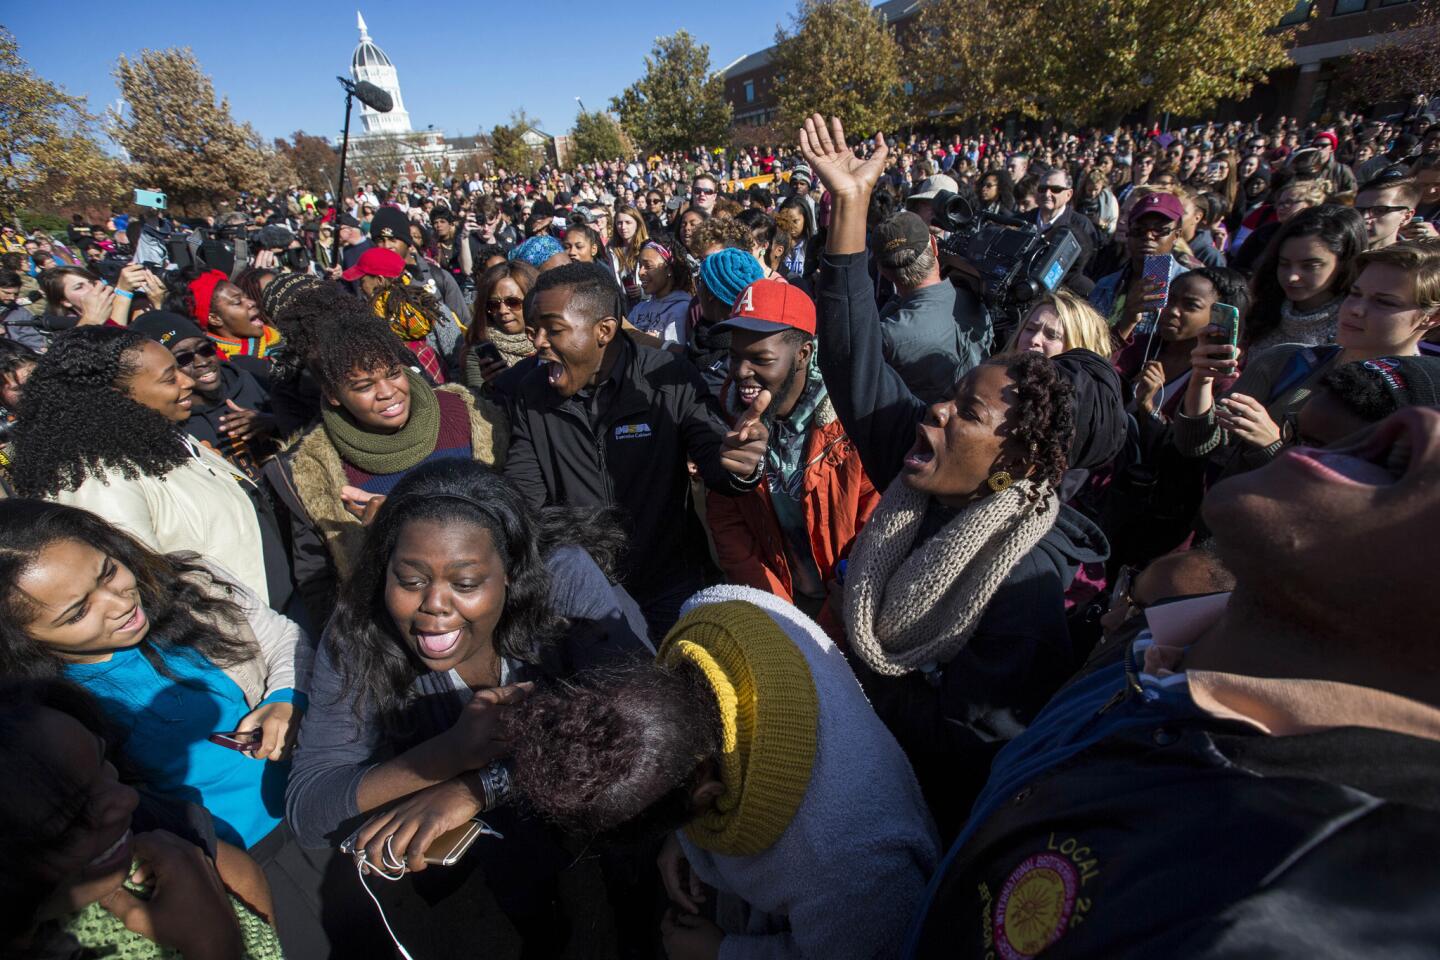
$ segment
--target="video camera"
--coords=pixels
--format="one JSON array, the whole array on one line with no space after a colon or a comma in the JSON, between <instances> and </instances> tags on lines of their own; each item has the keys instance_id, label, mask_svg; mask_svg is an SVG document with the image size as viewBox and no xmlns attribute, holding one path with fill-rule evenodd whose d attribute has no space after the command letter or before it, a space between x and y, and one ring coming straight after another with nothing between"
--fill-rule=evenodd
<instances>
[{"instance_id":1,"label":"video camera","mask_svg":"<svg viewBox=\"0 0 1440 960\"><path fill-rule=\"evenodd\" d=\"M942 189L932 200L932 223L950 234L938 244L941 252L962 258L974 267L981 281L980 294L987 307L997 314L995 325L997 342L1019 323L1032 301L1057 288L1082 254L1081 244L1068 229L1047 236L1035 225L1013 217L980 211L969 197Z\"/></svg>"}]
</instances>

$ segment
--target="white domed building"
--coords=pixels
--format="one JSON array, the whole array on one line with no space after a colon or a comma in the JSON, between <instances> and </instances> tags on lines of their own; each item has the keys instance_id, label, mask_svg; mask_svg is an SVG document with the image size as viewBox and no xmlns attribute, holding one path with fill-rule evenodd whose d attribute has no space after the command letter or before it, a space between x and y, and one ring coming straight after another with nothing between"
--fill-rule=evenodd
<instances>
[{"instance_id":1,"label":"white domed building","mask_svg":"<svg viewBox=\"0 0 1440 960\"><path fill-rule=\"evenodd\" d=\"M361 37L352 55L351 76L355 82L368 81L388 93L393 101L393 109L387 113L381 113L363 105L361 116L364 134L398 135L411 133L410 117L405 108L398 80L398 72L387 55L371 38L362 14L357 10L357 24Z\"/></svg>"}]
</instances>

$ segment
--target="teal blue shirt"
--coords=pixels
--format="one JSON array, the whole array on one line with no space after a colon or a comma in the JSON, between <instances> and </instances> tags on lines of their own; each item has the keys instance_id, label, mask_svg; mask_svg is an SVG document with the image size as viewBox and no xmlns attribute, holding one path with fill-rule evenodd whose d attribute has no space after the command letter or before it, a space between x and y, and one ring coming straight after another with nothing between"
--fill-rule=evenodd
<instances>
[{"instance_id":1,"label":"teal blue shirt","mask_svg":"<svg viewBox=\"0 0 1440 960\"><path fill-rule=\"evenodd\" d=\"M204 806L212 814L219 838L243 848L250 847L271 832L283 819L285 786L290 762L262 761L207 741L211 733L234 731L250 710L240 688L225 672L195 650L183 649L162 650L144 643L151 655L161 659L172 676L164 677L137 647L119 651L106 662L67 665L65 674L99 699L110 721L124 735L123 754L154 791ZM263 702L292 702L295 693L289 688L275 691Z\"/></svg>"}]
</instances>

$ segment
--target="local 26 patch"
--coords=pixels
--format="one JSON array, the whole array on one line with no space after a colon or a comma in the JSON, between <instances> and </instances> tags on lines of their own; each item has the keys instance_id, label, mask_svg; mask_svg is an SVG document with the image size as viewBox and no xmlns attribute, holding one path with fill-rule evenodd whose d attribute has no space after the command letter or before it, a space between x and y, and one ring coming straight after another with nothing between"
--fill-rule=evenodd
<instances>
[{"instance_id":1,"label":"local 26 patch","mask_svg":"<svg viewBox=\"0 0 1440 960\"><path fill-rule=\"evenodd\" d=\"M1091 898L1082 895L1084 886L1099 875L1098 860L1091 849L1075 838L1059 838L1051 832L1044 851L1029 856L1010 871L992 902L988 884L980 884L986 956L1006 960L1027 960L1038 955L1061 938L1069 928L1082 922L1091 907Z\"/></svg>"}]
</instances>

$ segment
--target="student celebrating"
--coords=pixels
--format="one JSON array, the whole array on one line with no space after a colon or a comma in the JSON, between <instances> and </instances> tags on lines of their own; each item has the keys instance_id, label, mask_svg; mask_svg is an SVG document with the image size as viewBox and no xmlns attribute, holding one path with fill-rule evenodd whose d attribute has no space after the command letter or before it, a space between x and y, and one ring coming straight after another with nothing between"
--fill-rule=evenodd
<instances>
[{"instance_id":1,"label":"student celebrating","mask_svg":"<svg viewBox=\"0 0 1440 960\"><path fill-rule=\"evenodd\" d=\"M607 576L620 543L617 530L591 512L532 506L512 485L478 463L451 459L418 467L396 486L375 517L321 645L312 682L312 709L304 725L287 800L290 820L305 845L336 848L354 830L354 848L372 867L411 873L393 897L386 890L387 914L401 941L418 956L449 957L477 939L506 938L488 927L504 925L541 956L561 956L572 933L553 905L562 874L573 884L594 884L591 866L563 853L536 823L512 810L501 809L506 772L498 762L506 751L499 720L536 679L560 680L578 669L623 661L646 653L643 619L634 601ZM429 872L424 857L437 836L481 813L505 838L501 846L480 845L460 864ZM604 900L603 890L590 885L588 895Z\"/></svg>"},{"instance_id":2,"label":"student celebrating","mask_svg":"<svg viewBox=\"0 0 1440 960\"><path fill-rule=\"evenodd\" d=\"M935 834L905 757L870 707L838 648L817 626L774 595L744 587L715 587L696 595L661 647L656 663L578 678L573 686L541 688L512 710L505 726L514 751L515 784L536 811L585 839L629 841L668 834L659 861L672 906L661 927L670 958L873 957L890 955L898 942L908 904L915 903L934 864ZM716 889L719 925L699 915L703 884Z\"/></svg>"},{"instance_id":3,"label":"student celebrating","mask_svg":"<svg viewBox=\"0 0 1440 960\"><path fill-rule=\"evenodd\" d=\"M531 293L525 318L541 363L518 385L513 411L513 432L505 474L536 502L620 508L630 544L625 585L645 609L652 635L661 635L673 623L681 603L703 585L705 537L689 507L690 476L686 464L692 461L709 488L730 493L746 492L758 483L769 431L759 422L744 436L726 429L718 406L693 367L672 352L641 346L619 328L624 295L605 269L595 264L573 264L542 273Z\"/></svg>"},{"instance_id":4,"label":"student celebrating","mask_svg":"<svg viewBox=\"0 0 1440 960\"><path fill-rule=\"evenodd\" d=\"M433 389L409 364L414 357L399 344L390 329L354 300L343 300L317 324L307 364L318 382L324 398L321 421L293 445L281 462L289 481L275 486L289 502L294 531L292 554L296 582L313 616L322 621L333 606L336 583L351 573L364 535L363 521L372 517L382 500L408 472L426 461L451 458L470 459L497 466L505 460L505 415L458 384Z\"/></svg>"},{"instance_id":5,"label":"student celebrating","mask_svg":"<svg viewBox=\"0 0 1440 960\"><path fill-rule=\"evenodd\" d=\"M829 398L814 358L815 307L803 290L779 280L760 280L747 287L737 298L731 317L714 329L731 334L730 380L722 392L722 403L741 420L767 417L770 431L762 481L754 491L734 498L711 493L707 501L707 517L721 565L729 581L767 590L818 618L827 601L828 585L835 580L837 563L879 500ZM821 622L843 635L833 610Z\"/></svg>"},{"instance_id":6,"label":"student celebrating","mask_svg":"<svg viewBox=\"0 0 1440 960\"><path fill-rule=\"evenodd\" d=\"M1084 657L1069 641L1062 596L1082 563L1103 560L1109 547L1096 526L1059 500L1055 490L1066 467L1094 468L1114 457L1124 433L1118 380L1108 362L1089 351L1072 351L1052 360L1030 353L992 358L964 375L948 399L927 408L884 361L873 290L865 265L865 213L888 151L882 141L864 162L847 147L837 119L828 130L818 116L806 121L801 140L805 159L836 198L820 284L819 361L837 411L875 487L886 491L851 552L844 583L846 636L879 712L905 748L942 823L967 807L996 743L1021 730Z\"/></svg>"}]
</instances>

